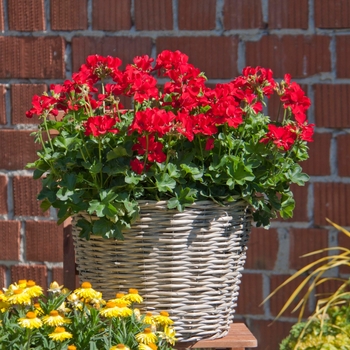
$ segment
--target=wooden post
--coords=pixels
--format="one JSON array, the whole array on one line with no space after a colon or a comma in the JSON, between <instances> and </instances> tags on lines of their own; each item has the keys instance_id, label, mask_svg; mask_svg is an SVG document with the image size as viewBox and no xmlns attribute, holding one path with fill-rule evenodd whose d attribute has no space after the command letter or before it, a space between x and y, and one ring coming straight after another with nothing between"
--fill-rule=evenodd
<instances>
[{"instance_id":1,"label":"wooden post","mask_svg":"<svg viewBox=\"0 0 350 350\"><path fill-rule=\"evenodd\" d=\"M64 249L63 266L63 273L64 271L63 282L65 287L73 291L76 287L76 272L75 253L73 243L72 232L72 228L70 220L66 220L64 224L63 251Z\"/></svg>"}]
</instances>

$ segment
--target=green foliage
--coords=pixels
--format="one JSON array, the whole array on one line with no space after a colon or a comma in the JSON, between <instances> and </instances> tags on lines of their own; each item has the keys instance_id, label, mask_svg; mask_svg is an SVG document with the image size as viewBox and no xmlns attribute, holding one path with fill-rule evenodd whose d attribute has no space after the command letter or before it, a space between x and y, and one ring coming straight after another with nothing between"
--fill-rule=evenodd
<instances>
[{"instance_id":1,"label":"green foliage","mask_svg":"<svg viewBox=\"0 0 350 350\"><path fill-rule=\"evenodd\" d=\"M322 312L312 316L307 322L301 322L294 325L293 326L288 337L283 340L280 345L280 350L348 350L350 345L350 313L349 294L342 302L343 305L337 306L331 306Z\"/></svg>"}]
</instances>

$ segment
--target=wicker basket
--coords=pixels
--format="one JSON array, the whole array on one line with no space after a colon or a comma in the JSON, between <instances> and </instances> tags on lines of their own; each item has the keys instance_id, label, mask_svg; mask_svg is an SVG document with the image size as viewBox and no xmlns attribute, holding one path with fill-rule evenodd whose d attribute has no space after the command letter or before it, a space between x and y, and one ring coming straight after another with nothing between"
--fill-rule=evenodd
<instances>
[{"instance_id":1,"label":"wicker basket","mask_svg":"<svg viewBox=\"0 0 350 350\"><path fill-rule=\"evenodd\" d=\"M107 240L95 235L88 241L79 237L79 229L74 224L80 216L73 217L73 237L75 246L77 266L81 280L90 281L95 289L102 291L104 299L114 298L117 292L127 292L129 288L136 288L144 299L143 310L158 312L162 310L168 311L175 324L176 335L179 341L193 341L205 338L219 338L226 334L233 319L242 269L245 261L247 243L251 227L251 219L246 202L240 200L225 206L218 205L211 201L197 202L183 212L166 209L166 202L140 201L141 217L130 230L126 231L124 241Z\"/></svg>"}]
</instances>

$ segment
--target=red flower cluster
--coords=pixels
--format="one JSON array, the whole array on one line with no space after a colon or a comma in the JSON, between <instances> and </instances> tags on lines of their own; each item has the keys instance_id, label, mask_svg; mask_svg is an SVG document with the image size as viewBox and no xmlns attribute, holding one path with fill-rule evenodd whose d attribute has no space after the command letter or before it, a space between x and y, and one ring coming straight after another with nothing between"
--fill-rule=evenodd
<instances>
[{"instance_id":1,"label":"red flower cluster","mask_svg":"<svg viewBox=\"0 0 350 350\"><path fill-rule=\"evenodd\" d=\"M67 80L61 85L51 85L51 96L34 96L33 107L27 114L30 119L34 114L40 115L47 114L57 115L59 109L65 112L82 110L87 119L81 124L86 136L98 137L110 133L117 134L120 113L123 108L118 98L122 95L132 97L138 106L135 110L134 119L128 129L128 135L137 134L136 142L132 148L136 158L131 161L131 168L137 173L142 173L147 162L163 162L167 159L162 141L165 135L177 133L192 142L197 134L206 138L205 150L210 152L215 146L215 138L220 127L238 128L243 122L247 113L260 113L263 108L263 96L268 98L275 92L279 93L281 103L288 114L294 115L294 119L282 125L268 124L265 136L259 141L266 144L272 142L280 149L288 152L297 140L312 141L313 127L306 121L306 111L310 105L310 101L298 84L290 81L290 76L286 75L283 82L279 84L273 79L271 70L260 67L248 67L244 69L242 75L227 84L218 84L213 89L205 86L206 79L198 68L189 63L186 55L178 51L164 51L157 57L154 68L152 68L153 59L147 56L136 57L132 64L128 64L124 70L119 69L121 62L119 58L106 57L95 55L88 57L86 64L82 65L78 73L73 74L71 81ZM166 77L170 79L160 92L155 75ZM107 81L100 93L95 85L100 81ZM114 83L107 83L110 79Z\"/></svg>"}]
</instances>

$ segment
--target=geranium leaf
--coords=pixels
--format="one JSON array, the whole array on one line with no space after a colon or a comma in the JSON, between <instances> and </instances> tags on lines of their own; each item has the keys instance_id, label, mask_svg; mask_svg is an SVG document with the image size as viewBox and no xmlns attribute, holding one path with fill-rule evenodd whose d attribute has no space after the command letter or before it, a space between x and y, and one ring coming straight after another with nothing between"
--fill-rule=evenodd
<instances>
[{"instance_id":1,"label":"geranium leaf","mask_svg":"<svg viewBox=\"0 0 350 350\"><path fill-rule=\"evenodd\" d=\"M155 175L157 190L158 188L159 192L165 192L170 191L175 188L176 184L176 181L170 177L167 173L162 173L164 174Z\"/></svg>"},{"instance_id":2,"label":"geranium leaf","mask_svg":"<svg viewBox=\"0 0 350 350\"><path fill-rule=\"evenodd\" d=\"M113 159L129 155L125 147L118 146L118 147L113 148L112 150L107 153L107 159L108 161Z\"/></svg>"}]
</instances>

